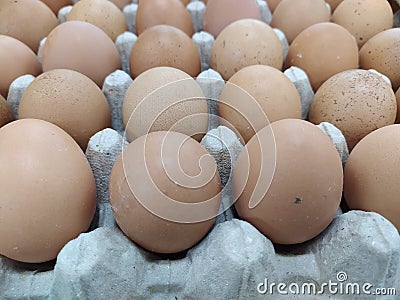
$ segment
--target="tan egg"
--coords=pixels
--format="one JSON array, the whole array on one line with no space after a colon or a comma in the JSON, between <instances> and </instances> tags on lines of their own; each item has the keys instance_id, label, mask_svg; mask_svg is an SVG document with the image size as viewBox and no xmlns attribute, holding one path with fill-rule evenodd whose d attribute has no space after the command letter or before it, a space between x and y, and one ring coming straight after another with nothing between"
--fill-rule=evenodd
<instances>
[{"instance_id":1,"label":"tan egg","mask_svg":"<svg viewBox=\"0 0 400 300\"><path fill-rule=\"evenodd\" d=\"M92 24L102 29L114 42L119 35L128 30L128 28L125 17L119 8L110 1L98 0L81 0L75 4L70 12L67 17L67 21L84 21Z\"/></svg>"},{"instance_id":2,"label":"tan egg","mask_svg":"<svg viewBox=\"0 0 400 300\"><path fill-rule=\"evenodd\" d=\"M337 7L343 0L325 0L325 2L329 4L331 8L331 11L334 12Z\"/></svg>"},{"instance_id":3,"label":"tan egg","mask_svg":"<svg viewBox=\"0 0 400 300\"><path fill-rule=\"evenodd\" d=\"M19 106L19 119L30 118L41 119L55 124L63 129L74 138L81 148L85 150L89 140L94 134L111 125L111 117L108 103L104 95L97 85L87 77L75 71L64 69L57 69L44 73L35 79L27 88L21 98Z\"/></svg>"},{"instance_id":4,"label":"tan egg","mask_svg":"<svg viewBox=\"0 0 400 300\"><path fill-rule=\"evenodd\" d=\"M345 137L350 150L365 136L371 132L381 127L395 123L397 109L396 98L391 88L382 77L366 70L348 70L332 77L323 84L316 93L309 112L309 120L316 124L326 121L331 123L340 129Z\"/></svg>"},{"instance_id":5,"label":"tan egg","mask_svg":"<svg viewBox=\"0 0 400 300\"><path fill-rule=\"evenodd\" d=\"M139 36L132 49L130 60L130 69L132 77L136 77L145 71L154 67L165 66L173 67L181 70L189 74L190 76L195 77L199 74L201 70L199 53L192 39L182 31L174 27L167 25L158 25L150 28Z\"/></svg>"},{"instance_id":6,"label":"tan egg","mask_svg":"<svg viewBox=\"0 0 400 300\"><path fill-rule=\"evenodd\" d=\"M283 51L281 43L278 37L270 26L260 21L252 19L244 19L235 22L226 27L217 38L212 50L210 64L211 68L219 72L226 81L235 73L244 67L257 64L268 65L278 69L282 69L283 57Z\"/></svg>"},{"instance_id":7,"label":"tan egg","mask_svg":"<svg viewBox=\"0 0 400 300\"><path fill-rule=\"evenodd\" d=\"M344 27L355 37L360 48L372 37L378 33L393 27L393 12L387 0L366 0L362 1L356 0L347 0L340 4L335 11L332 17L332 22L336 23Z\"/></svg>"},{"instance_id":8,"label":"tan egg","mask_svg":"<svg viewBox=\"0 0 400 300\"><path fill-rule=\"evenodd\" d=\"M171 131L169 132L154 132L137 139L126 147L112 169L109 187L110 201L116 221L126 235L139 245L148 250L160 253L175 253L188 249L197 243L206 235L213 225L218 212L221 198L221 190L220 179L215 161L209 153L196 141L183 134Z\"/></svg>"},{"instance_id":9,"label":"tan egg","mask_svg":"<svg viewBox=\"0 0 400 300\"><path fill-rule=\"evenodd\" d=\"M11 107L7 101L0 95L0 128L9 123L15 120L15 118L12 112Z\"/></svg>"},{"instance_id":10,"label":"tan egg","mask_svg":"<svg viewBox=\"0 0 400 300\"><path fill-rule=\"evenodd\" d=\"M383 31L368 40L360 50L359 54L360 62L360 67L364 69L374 69L388 77L391 81L394 90L398 89L400 85L400 58L398 54L400 50L400 28L394 28Z\"/></svg>"},{"instance_id":11,"label":"tan egg","mask_svg":"<svg viewBox=\"0 0 400 300\"><path fill-rule=\"evenodd\" d=\"M208 0L206 8L204 15L204 31L208 32L216 37L220 34L222 30L232 23L238 20L245 19L254 19L261 20L260 12L258 6L254 0Z\"/></svg>"},{"instance_id":12,"label":"tan egg","mask_svg":"<svg viewBox=\"0 0 400 300\"><path fill-rule=\"evenodd\" d=\"M399 197L400 189L399 180L400 158L398 154L400 150L400 125L396 124L381 128L369 134L358 143L351 153L348 159L345 167L344 186L344 196L349 208L354 209L376 212L382 215L394 224L394 225L400 233L400 201Z\"/></svg>"},{"instance_id":13,"label":"tan egg","mask_svg":"<svg viewBox=\"0 0 400 300\"><path fill-rule=\"evenodd\" d=\"M395 123L400 123L400 88L396 91L395 95L397 103L397 112L396 119Z\"/></svg>"},{"instance_id":14,"label":"tan egg","mask_svg":"<svg viewBox=\"0 0 400 300\"><path fill-rule=\"evenodd\" d=\"M140 1L138 5L136 17L136 33L139 35L149 28L156 25L169 25L177 28L185 32L190 38L194 34L194 30L191 17L187 9L180 0L146 0L144 1Z\"/></svg>"},{"instance_id":15,"label":"tan egg","mask_svg":"<svg viewBox=\"0 0 400 300\"><path fill-rule=\"evenodd\" d=\"M18 40L8 36L0 35L0 95L7 98L9 87L12 82L17 78L23 75L29 74L36 76L41 73L42 69L37 57L33 51L27 46Z\"/></svg>"},{"instance_id":16,"label":"tan egg","mask_svg":"<svg viewBox=\"0 0 400 300\"><path fill-rule=\"evenodd\" d=\"M32 263L39 263L55 259L64 245L88 229L94 215L96 204L96 189L94 177L90 166L83 152L71 137L64 131L58 127L45 121L32 119L25 119L10 123L0 129L0 254L18 261Z\"/></svg>"},{"instance_id":17,"label":"tan egg","mask_svg":"<svg viewBox=\"0 0 400 300\"><path fill-rule=\"evenodd\" d=\"M39 48L40 41L50 33L50 31L58 25L58 21L56 16L47 5L40 1L34 0L2 0L0 3L0 34L13 37L21 41L32 49L36 53Z\"/></svg>"},{"instance_id":18,"label":"tan egg","mask_svg":"<svg viewBox=\"0 0 400 300\"><path fill-rule=\"evenodd\" d=\"M292 118L301 118L301 105L299 93L293 83L280 71L274 68L263 65L254 65L243 68L233 75L225 86L221 94L219 102L219 114L225 125L238 132L242 142L246 143L255 133L269 124L269 122L274 122L281 119Z\"/></svg>"},{"instance_id":19,"label":"tan egg","mask_svg":"<svg viewBox=\"0 0 400 300\"><path fill-rule=\"evenodd\" d=\"M50 0L40 0L44 3L53 11L55 15L57 15L59 10L63 7L74 4L72 0L56 0L58 1Z\"/></svg>"},{"instance_id":20,"label":"tan egg","mask_svg":"<svg viewBox=\"0 0 400 300\"><path fill-rule=\"evenodd\" d=\"M276 8L273 14L271 24L270 24L273 28L277 28L283 31L290 45L293 40L300 32L314 24L324 22L330 22L330 14L327 8L325 0L305 0L301 1L295 0L282 0Z\"/></svg>"},{"instance_id":21,"label":"tan egg","mask_svg":"<svg viewBox=\"0 0 400 300\"><path fill-rule=\"evenodd\" d=\"M94 81L97 85L102 87L105 77L117 69L121 68L121 63L119 53L112 40L99 28L89 23L80 21L69 21L58 26L50 33L42 50L42 61L43 71L47 71L55 69L69 69L77 71L87 76Z\"/></svg>"},{"instance_id":22,"label":"tan egg","mask_svg":"<svg viewBox=\"0 0 400 300\"><path fill-rule=\"evenodd\" d=\"M166 67L157 67L146 71L136 78L126 92L123 105L123 122L125 126L125 132L129 141L132 141L141 136L154 131L166 131L171 130L183 133L200 141L208 129L208 108L206 99L200 87L194 79L184 72L174 68Z\"/></svg>"},{"instance_id":23,"label":"tan egg","mask_svg":"<svg viewBox=\"0 0 400 300\"><path fill-rule=\"evenodd\" d=\"M280 0L263 0L266 1L271 12L272 13L274 12L276 8L279 4L282 1Z\"/></svg>"},{"instance_id":24,"label":"tan egg","mask_svg":"<svg viewBox=\"0 0 400 300\"><path fill-rule=\"evenodd\" d=\"M132 0L108 0L110 1L116 5L120 10L124 10L122 9L127 5L132 4Z\"/></svg>"},{"instance_id":25,"label":"tan egg","mask_svg":"<svg viewBox=\"0 0 400 300\"><path fill-rule=\"evenodd\" d=\"M259 131L248 143L239 156L233 171L233 179L234 199L238 199L235 204L239 216L253 225L273 242L281 244L292 244L301 243L313 238L322 232L331 222L335 216L341 200L343 181L342 163L338 153L330 138L316 126L306 121L295 119L285 119L273 123Z\"/></svg>"},{"instance_id":26,"label":"tan egg","mask_svg":"<svg viewBox=\"0 0 400 300\"><path fill-rule=\"evenodd\" d=\"M353 36L342 26L332 23L325 22L312 25L300 33L294 40L290 46L286 60L285 67L297 66L306 72L310 80L313 89L316 91L322 83L332 76L338 73L346 70L358 68L358 46Z\"/></svg>"}]
</instances>

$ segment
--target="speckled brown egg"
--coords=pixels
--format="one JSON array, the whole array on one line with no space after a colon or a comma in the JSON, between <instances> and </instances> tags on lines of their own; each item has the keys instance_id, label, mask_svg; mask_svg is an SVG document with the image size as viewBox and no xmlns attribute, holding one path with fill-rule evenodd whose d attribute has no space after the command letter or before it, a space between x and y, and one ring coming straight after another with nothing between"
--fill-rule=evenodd
<instances>
[{"instance_id":1,"label":"speckled brown egg","mask_svg":"<svg viewBox=\"0 0 400 300\"><path fill-rule=\"evenodd\" d=\"M241 141L245 143L258 131L270 123L281 119L292 118L301 118L301 106L299 93L294 85L281 71L269 66L261 65L253 65L244 68L233 75L226 84L221 94L219 101L219 115L228 127L238 132Z\"/></svg>"},{"instance_id":2,"label":"speckled brown egg","mask_svg":"<svg viewBox=\"0 0 400 300\"><path fill-rule=\"evenodd\" d=\"M313 24L330 21L330 14L327 8L325 0L304 0L300 1L296 0L282 0L276 8L273 14L271 23L270 25L274 28L278 28L283 31L289 43L289 45L299 33Z\"/></svg>"},{"instance_id":3,"label":"speckled brown egg","mask_svg":"<svg viewBox=\"0 0 400 300\"><path fill-rule=\"evenodd\" d=\"M109 187L110 201L116 221L126 235L139 245L148 250L160 253L176 253L190 248L203 238L211 228L218 213L221 197L221 190L220 179L215 161L212 157L198 142L183 134L172 131L168 132L154 132L137 139L126 147L112 169Z\"/></svg>"},{"instance_id":4,"label":"speckled brown egg","mask_svg":"<svg viewBox=\"0 0 400 300\"><path fill-rule=\"evenodd\" d=\"M377 34L368 40L360 50L359 54L360 60L360 67L364 69L374 69L388 77L391 81L394 90L398 89L400 85L400 58L398 54L400 51L400 28L394 28L383 31Z\"/></svg>"},{"instance_id":5,"label":"speckled brown egg","mask_svg":"<svg viewBox=\"0 0 400 300\"><path fill-rule=\"evenodd\" d=\"M356 39L359 47L361 47L372 37L378 33L393 27L393 12L387 0L366 0L362 1L356 0L348 0L342 2L335 11L332 17L332 21L346 28Z\"/></svg>"},{"instance_id":6,"label":"speckled brown egg","mask_svg":"<svg viewBox=\"0 0 400 300\"><path fill-rule=\"evenodd\" d=\"M179 29L168 25L158 25L150 28L139 36L132 49L130 60L130 69L132 77L136 77L145 71L152 68L162 66L167 66L177 68L187 73L194 78L201 72L200 61L200 56L195 44L189 36Z\"/></svg>"},{"instance_id":7,"label":"speckled brown egg","mask_svg":"<svg viewBox=\"0 0 400 300\"><path fill-rule=\"evenodd\" d=\"M44 3L53 11L55 15L57 15L59 10L63 7L74 4L72 0L40 0Z\"/></svg>"},{"instance_id":8,"label":"speckled brown egg","mask_svg":"<svg viewBox=\"0 0 400 300\"><path fill-rule=\"evenodd\" d=\"M340 129L345 137L350 150L365 136L371 132L381 127L395 123L397 108L395 95L391 88L382 77L366 70L349 70L338 74L327 80L319 89L316 94L312 103L309 115L309 120L316 124L326 121L331 123Z\"/></svg>"},{"instance_id":9,"label":"speckled brown egg","mask_svg":"<svg viewBox=\"0 0 400 300\"><path fill-rule=\"evenodd\" d=\"M102 29L114 42L119 35L128 30L126 20L124 15L119 8L110 1L98 0L81 0L75 4L70 12L67 17L67 21L84 21L92 24Z\"/></svg>"},{"instance_id":10,"label":"speckled brown egg","mask_svg":"<svg viewBox=\"0 0 400 300\"><path fill-rule=\"evenodd\" d=\"M235 22L226 27L220 34L215 41L212 51L210 64L211 68L219 72L226 81L235 73L244 67L257 64L268 65L278 69L282 69L283 57L283 51L281 43L278 37L270 26L258 20L250 19L244 19Z\"/></svg>"},{"instance_id":11,"label":"speckled brown egg","mask_svg":"<svg viewBox=\"0 0 400 300\"><path fill-rule=\"evenodd\" d=\"M15 120L15 118L12 112L11 107L7 101L0 95L0 128L9 123Z\"/></svg>"},{"instance_id":12,"label":"speckled brown egg","mask_svg":"<svg viewBox=\"0 0 400 300\"><path fill-rule=\"evenodd\" d=\"M62 248L65 244L87 230L93 218L96 206L96 189L94 177L90 166L83 152L73 139L64 131L55 125L45 121L33 119L25 119L9 123L0 129L0 254L18 261L32 263L39 263L55 259Z\"/></svg>"},{"instance_id":13,"label":"speckled brown egg","mask_svg":"<svg viewBox=\"0 0 400 300\"><path fill-rule=\"evenodd\" d=\"M400 233L400 190L399 179L400 159L399 155L400 149L400 125L396 124L381 128L369 134L358 143L351 153L346 164L344 174L344 193L345 201L351 209L355 209L376 212L382 215L394 224Z\"/></svg>"},{"instance_id":14,"label":"speckled brown egg","mask_svg":"<svg viewBox=\"0 0 400 300\"><path fill-rule=\"evenodd\" d=\"M342 26L332 23L325 22L312 25L303 31L295 38L290 46L286 60L285 67L297 66L306 72L309 78L315 92L323 82L332 76L338 73L346 70L358 68L358 47L354 37Z\"/></svg>"},{"instance_id":15,"label":"speckled brown egg","mask_svg":"<svg viewBox=\"0 0 400 300\"><path fill-rule=\"evenodd\" d=\"M248 143L239 156L233 171L233 183L235 206L239 216L253 225L273 242L281 244L296 244L312 239L324 230L331 222L335 216L341 200L343 183L343 173L341 160L337 151L329 137L316 126L306 121L295 119L285 119L273 123L259 131Z\"/></svg>"},{"instance_id":16,"label":"speckled brown egg","mask_svg":"<svg viewBox=\"0 0 400 300\"><path fill-rule=\"evenodd\" d=\"M17 78L23 75L30 74L35 76L41 73L42 69L37 57L33 51L27 46L18 40L8 36L0 35L0 95L7 97L10 84Z\"/></svg>"},{"instance_id":17,"label":"speckled brown egg","mask_svg":"<svg viewBox=\"0 0 400 300\"><path fill-rule=\"evenodd\" d=\"M42 61L43 71L47 71L55 69L69 69L77 71L85 75L94 81L100 88L103 84L105 77L114 71L121 68L121 63L119 53L112 40L99 28L89 23L80 21L70 21L57 26L49 35L43 48L42 55Z\"/></svg>"},{"instance_id":18,"label":"speckled brown egg","mask_svg":"<svg viewBox=\"0 0 400 300\"><path fill-rule=\"evenodd\" d=\"M42 2L37 0L2 0L0 3L0 34L13 37L21 41L32 49L36 53L38 50L40 41L49 34L51 30L57 26L58 22L57 18L50 8Z\"/></svg>"},{"instance_id":19,"label":"speckled brown egg","mask_svg":"<svg viewBox=\"0 0 400 300\"><path fill-rule=\"evenodd\" d=\"M30 118L41 119L55 124L63 129L72 136L82 149L86 149L90 137L99 131L111 125L111 117L108 103L104 95L97 85L87 77L75 71L64 69L57 69L44 73L35 79L27 88L23 94L19 106L19 119Z\"/></svg>"},{"instance_id":20,"label":"speckled brown egg","mask_svg":"<svg viewBox=\"0 0 400 300\"><path fill-rule=\"evenodd\" d=\"M139 35L152 26L164 24L178 28L184 32L190 37L194 34L194 30L191 17L187 9L180 0L147 0L143 1L140 1L138 5L136 17L136 33Z\"/></svg>"}]
</instances>

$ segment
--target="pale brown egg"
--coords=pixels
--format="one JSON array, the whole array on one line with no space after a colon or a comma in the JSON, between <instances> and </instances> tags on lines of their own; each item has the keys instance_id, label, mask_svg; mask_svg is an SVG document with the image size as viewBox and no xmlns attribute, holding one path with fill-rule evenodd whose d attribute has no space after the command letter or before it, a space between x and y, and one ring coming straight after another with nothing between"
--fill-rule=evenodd
<instances>
[{"instance_id":1,"label":"pale brown egg","mask_svg":"<svg viewBox=\"0 0 400 300\"><path fill-rule=\"evenodd\" d=\"M400 190L399 179L400 159L399 155L400 149L400 125L396 124L381 128L369 134L359 142L350 154L345 167L344 175L344 193L345 201L351 209L355 209L376 212L382 215L394 224L400 233Z\"/></svg>"},{"instance_id":2,"label":"pale brown egg","mask_svg":"<svg viewBox=\"0 0 400 300\"><path fill-rule=\"evenodd\" d=\"M32 263L39 263L54 259L65 244L87 230L94 215L96 204L96 189L94 177L90 166L83 152L73 139L64 131L55 125L45 121L32 119L26 119L9 123L0 129L0 254L18 261Z\"/></svg>"},{"instance_id":3,"label":"pale brown egg","mask_svg":"<svg viewBox=\"0 0 400 300\"><path fill-rule=\"evenodd\" d=\"M343 175L342 164L339 154L329 137L316 126L306 121L295 119L284 119L273 123L259 131L248 143L240 154L233 171L233 179L234 199L238 199L235 204L239 216L253 225L273 242L281 244L296 244L312 239L323 231L331 222L335 216L341 200L343 183Z\"/></svg>"},{"instance_id":4,"label":"pale brown egg","mask_svg":"<svg viewBox=\"0 0 400 300\"><path fill-rule=\"evenodd\" d=\"M81 0L75 4L70 12L67 17L67 21L84 21L92 24L103 30L114 42L119 35L128 30L128 28L125 17L119 8L110 1L98 0Z\"/></svg>"},{"instance_id":5,"label":"pale brown egg","mask_svg":"<svg viewBox=\"0 0 400 300\"><path fill-rule=\"evenodd\" d=\"M77 71L87 76L94 81L100 88L103 84L105 77L117 69L121 68L121 63L119 53L112 40L99 28L89 23L80 21L70 21L57 26L49 35L43 48L42 55L42 61L43 71L47 71L55 69L69 69Z\"/></svg>"},{"instance_id":6,"label":"pale brown egg","mask_svg":"<svg viewBox=\"0 0 400 300\"><path fill-rule=\"evenodd\" d=\"M260 12L258 6L255 1L251 0L208 0L206 8L204 15L204 31L209 33L216 37L220 34L222 30L232 23L238 20L245 19L254 19L261 20Z\"/></svg>"},{"instance_id":7,"label":"pale brown egg","mask_svg":"<svg viewBox=\"0 0 400 300\"><path fill-rule=\"evenodd\" d=\"M358 47L354 37L342 26L332 23L325 22L312 25L300 33L294 40L290 46L286 60L285 67L297 66L306 72L309 78L315 92L322 83L332 76L338 73L346 70L358 68Z\"/></svg>"},{"instance_id":8,"label":"pale brown egg","mask_svg":"<svg viewBox=\"0 0 400 300\"><path fill-rule=\"evenodd\" d=\"M144 1L140 1L138 5L136 17L136 33L139 35L149 28L156 25L169 25L177 28L183 31L190 37L194 34L194 30L191 17L187 9L180 0L146 0Z\"/></svg>"},{"instance_id":9,"label":"pale brown egg","mask_svg":"<svg viewBox=\"0 0 400 300\"><path fill-rule=\"evenodd\" d=\"M132 77L136 77L145 71L154 67L165 66L173 67L181 70L189 74L190 76L195 77L199 74L201 70L199 53L192 39L179 29L168 25L156 25L147 30L139 36L132 49L130 60L130 69Z\"/></svg>"},{"instance_id":10,"label":"pale brown egg","mask_svg":"<svg viewBox=\"0 0 400 300\"><path fill-rule=\"evenodd\" d=\"M206 99L200 87L195 80L183 71L169 67L157 67L149 70L143 73L136 78L126 92L123 105L123 122L125 126L125 133L130 142L141 136L154 131L166 131L171 130L183 133L200 141L207 131L208 125L208 108Z\"/></svg>"},{"instance_id":11,"label":"pale brown egg","mask_svg":"<svg viewBox=\"0 0 400 300\"><path fill-rule=\"evenodd\" d=\"M282 69L283 57L283 51L281 43L278 37L270 26L258 20L250 19L244 19L235 22L226 27L217 38L212 50L210 64L211 68L219 72L226 81L235 73L244 67L257 64L268 65L278 69Z\"/></svg>"},{"instance_id":12,"label":"pale brown egg","mask_svg":"<svg viewBox=\"0 0 400 300\"><path fill-rule=\"evenodd\" d=\"M0 95L0 128L9 123L15 120L15 118L12 112L11 107L7 101Z\"/></svg>"},{"instance_id":13,"label":"pale brown egg","mask_svg":"<svg viewBox=\"0 0 400 300\"><path fill-rule=\"evenodd\" d=\"M339 5L332 16L332 22L336 23L344 27L355 37L359 47L361 48L369 39L378 33L393 27L393 12L387 0L366 0L362 1L356 0L346 0Z\"/></svg>"},{"instance_id":14,"label":"pale brown egg","mask_svg":"<svg viewBox=\"0 0 400 300\"><path fill-rule=\"evenodd\" d=\"M18 40L8 36L0 35L0 95L7 98L9 87L12 82L17 78L23 75L30 74L36 77L42 70L42 68L35 53L27 46Z\"/></svg>"},{"instance_id":15,"label":"pale brown egg","mask_svg":"<svg viewBox=\"0 0 400 300\"><path fill-rule=\"evenodd\" d=\"M58 21L56 16L47 5L40 1L36 0L2 0L0 3L0 34L13 37L21 41L32 49L36 53L39 48L40 41L50 33L50 31L58 25Z\"/></svg>"},{"instance_id":16,"label":"pale brown egg","mask_svg":"<svg viewBox=\"0 0 400 300\"><path fill-rule=\"evenodd\" d=\"M329 79L318 89L311 106L309 114L309 120L316 124L326 121L331 123L341 130L346 139L350 151L364 136L381 127L395 123L397 109L397 105L395 95L391 88L382 77L366 70L348 70L335 75Z\"/></svg>"},{"instance_id":17,"label":"pale brown egg","mask_svg":"<svg viewBox=\"0 0 400 300\"><path fill-rule=\"evenodd\" d=\"M271 123L281 119L294 118L301 118L301 105L299 93L294 85L281 71L269 66L261 65L253 65L244 68L233 75L226 84L221 94L219 101L219 115L224 124L237 132L242 142L245 143L258 131Z\"/></svg>"},{"instance_id":18,"label":"pale brown egg","mask_svg":"<svg viewBox=\"0 0 400 300\"><path fill-rule=\"evenodd\" d=\"M53 11L55 15L57 15L59 10L63 7L74 4L72 0L40 0L44 3Z\"/></svg>"},{"instance_id":19,"label":"pale brown egg","mask_svg":"<svg viewBox=\"0 0 400 300\"><path fill-rule=\"evenodd\" d=\"M109 187L110 201L116 221L126 235L139 245L148 250L160 253L176 253L190 248L202 239L212 227L219 208L221 197L220 193L221 189L219 173L214 159L198 142L183 134L171 131L169 132L154 132L137 139L127 146L116 162L112 170Z\"/></svg>"}]
</instances>

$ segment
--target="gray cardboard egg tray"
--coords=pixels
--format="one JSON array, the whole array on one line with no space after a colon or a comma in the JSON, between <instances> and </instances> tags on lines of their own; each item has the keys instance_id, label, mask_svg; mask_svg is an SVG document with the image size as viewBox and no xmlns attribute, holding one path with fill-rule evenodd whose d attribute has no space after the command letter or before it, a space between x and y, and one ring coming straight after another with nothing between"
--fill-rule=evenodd
<instances>
[{"instance_id":1,"label":"gray cardboard egg tray","mask_svg":"<svg viewBox=\"0 0 400 300\"><path fill-rule=\"evenodd\" d=\"M60 252L56 261L40 264L23 264L0 256L0 299L264 299L400 299L400 236L395 227L379 214L356 211L343 213L340 209L330 226L316 238L300 245L286 246L274 245L252 225L237 218L232 202L231 167L243 147L234 133L226 127L219 126L216 119L210 118L209 131L201 142L216 160L224 189L221 207L222 213L217 217L216 224L204 239L187 252L174 255L158 255L148 252L137 246L122 233L115 223L108 197L108 181L113 164L127 142L123 137L122 106L124 95L132 80L129 75L129 62L130 50L136 39L134 26L137 4L125 6L124 12L129 24L130 32L124 33L115 41L121 56L123 70L118 70L109 75L104 82L103 91L109 102L112 113L112 128L104 129L93 136L88 144L86 155L93 169L97 186L97 209L90 231L69 242ZM202 18L205 8L202 2L194 1L187 5L197 33L192 37L201 55L202 72L196 79L209 101L210 114L218 114L218 103L211 99L218 99L225 83L220 75L209 67L210 52L215 38L202 30ZM284 72L298 89L302 104L302 118L306 118L314 95L305 72L293 66ZM21 95L35 77L25 74L11 84L8 100L16 116ZM345 164L348 154L346 142L340 130L328 123L322 123L317 126L331 138ZM272 15L263 1L259 1L263 19L268 24ZM374 294L376 288L386 288L380 291L391 294L396 290L397 294L380 297ZM64 7L59 12L60 22L64 21L70 7ZM287 53L288 46L283 33L276 30ZM363 288L372 295L363 294Z\"/></svg>"}]
</instances>

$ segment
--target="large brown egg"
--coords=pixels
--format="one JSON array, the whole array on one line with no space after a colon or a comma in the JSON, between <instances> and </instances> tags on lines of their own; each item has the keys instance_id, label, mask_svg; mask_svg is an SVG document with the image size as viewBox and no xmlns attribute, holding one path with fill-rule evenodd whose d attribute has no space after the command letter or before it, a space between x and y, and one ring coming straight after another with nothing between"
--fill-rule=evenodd
<instances>
[{"instance_id":1,"label":"large brown egg","mask_svg":"<svg viewBox=\"0 0 400 300\"><path fill-rule=\"evenodd\" d=\"M207 131L208 125L208 108L206 99L200 87L195 80L183 71L169 67L158 67L146 71L136 78L126 92L123 105L123 120L128 140L131 141L150 132L157 131L166 131L171 130L180 132L200 140Z\"/></svg>"},{"instance_id":2,"label":"large brown egg","mask_svg":"<svg viewBox=\"0 0 400 300\"><path fill-rule=\"evenodd\" d=\"M393 27L393 13L390 5L387 0L365 0L361 1L357 0L346 0L339 5L332 16L332 22L336 23L344 27L355 37L360 48L372 37L378 33Z\"/></svg>"},{"instance_id":3,"label":"large brown egg","mask_svg":"<svg viewBox=\"0 0 400 300\"><path fill-rule=\"evenodd\" d=\"M332 76L342 71L358 68L358 46L353 36L342 26L332 23L319 23L311 26L300 33L294 40L290 46L285 65L288 67L297 66L306 72L309 78L315 92L322 83Z\"/></svg>"},{"instance_id":4,"label":"large brown egg","mask_svg":"<svg viewBox=\"0 0 400 300\"><path fill-rule=\"evenodd\" d=\"M53 11L55 15L57 15L59 10L63 7L66 6L74 4L72 0L40 0L44 3Z\"/></svg>"},{"instance_id":5,"label":"large brown egg","mask_svg":"<svg viewBox=\"0 0 400 300\"><path fill-rule=\"evenodd\" d=\"M216 37L220 34L222 30L230 24L238 20L243 19L254 19L261 20L260 12L258 6L255 1L251 0L208 0L206 8L204 15L204 30Z\"/></svg>"},{"instance_id":6,"label":"large brown egg","mask_svg":"<svg viewBox=\"0 0 400 300\"><path fill-rule=\"evenodd\" d=\"M92 24L102 29L114 42L119 35L128 30L126 20L124 15L119 8L110 1L98 0L81 0L75 4L70 12L67 17L67 21L84 21Z\"/></svg>"},{"instance_id":7,"label":"large brown egg","mask_svg":"<svg viewBox=\"0 0 400 300\"><path fill-rule=\"evenodd\" d=\"M143 1L140 1L138 5L136 17L136 31L139 36L142 33L147 29L153 26L163 24L172 26L178 28L184 32L191 38L194 33L194 31L191 17L186 7L182 4L180 0L147 0Z\"/></svg>"},{"instance_id":8,"label":"large brown egg","mask_svg":"<svg viewBox=\"0 0 400 300\"><path fill-rule=\"evenodd\" d=\"M301 118L301 105L299 93L294 85L281 71L269 66L261 65L254 65L243 68L232 76L225 86L221 94L219 102L219 115L224 122L227 122L227 126L238 132L242 142L246 142L259 130L273 122L281 119L294 118Z\"/></svg>"},{"instance_id":9,"label":"large brown egg","mask_svg":"<svg viewBox=\"0 0 400 300\"><path fill-rule=\"evenodd\" d=\"M2 0L0 3L0 34L11 36L21 41L31 48L36 53L39 48L39 44L42 39L48 35L50 31L58 25L58 21L56 16L47 5L40 1L36 0Z\"/></svg>"},{"instance_id":10,"label":"large brown egg","mask_svg":"<svg viewBox=\"0 0 400 300\"><path fill-rule=\"evenodd\" d=\"M23 75L30 74L35 76L41 73L42 69L37 57L33 51L27 46L18 40L8 36L0 35L0 95L7 98L9 87L12 82L17 78Z\"/></svg>"},{"instance_id":11,"label":"large brown egg","mask_svg":"<svg viewBox=\"0 0 400 300\"><path fill-rule=\"evenodd\" d=\"M90 166L82 150L68 134L57 126L42 120L26 119L10 123L0 129L0 254L15 260L30 263L39 263L54 259L65 244L87 230L94 215L96 204L96 189L94 177Z\"/></svg>"},{"instance_id":12,"label":"large brown egg","mask_svg":"<svg viewBox=\"0 0 400 300\"><path fill-rule=\"evenodd\" d=\"M350 208L376 212L382 215L394 224L400 232L400 187L399 183L400 177L399 171L400 167L400 125L385 126L369 134L358 143L351 153L348 159L345 167L344 188L344 196L347 203Z\"/></svg>"},{"instance_id":13,"label":"large brown egg","mask_svg":"<svg viewBox=\"0 0 400 300\"><path fill-rule=\"evenodd\" d=\"M200 56L195 44L189 36L179 29L168 25L158 25L150 28L139 36L132 49L130 60L130 68L132 77L135 78L143 72L154 67L165 66L173 67L181 70L187 73L192 77L196 77L201 71L200 62Z\"/></svg>"},{"instance_id":14,"label":"large brown egg","mask_svg":"<svg viewBox=\"0 0 400 300\"><path fill-rule=\"evenodd\" d=\"M220 179L214 159L198 142L183 134L172 131L168 132L154 132L137 139L127 146L116 162L112 170L109 187L110 201L116 221L124 233L139 245L150 251L161 253L176 253L190 248L203 238L213 225L220 206Z\"/></svg>"},{"instance_id":15,"label":"large brown egg","mask_svg":"<svg viewBox=\"0 0 400 300\"><path fill-rule=\"evenodd\" d=\"M400 58L398 54L400 51L400 28L394 28L383 31L377 34L368 40L361 49L359 54L360 60L360 67L364 69L374 69L388 77L391 81L394 90L398 89L400 85Z\"/></svg>"},{"instance_id":16,"label":"large brown egg","mask_svg":"<svg viewBox=\"0 0 400 300\"><path fill-rule=\"evenodd\" d=\"M278 37L270 26L258 20L250 19L244 19L235 22L226 27L218 36L212 49L210 67L219 72L226 81L235 73L244 67L257 64L268 65L278 69L282 69L283 57L283 51L281 43Z\"/></svg>"},{"instance_id":17,"label":"large brown egg","mask_svg":"<svg viewBox=\"0 0 400 300\"><path fill-rule=\"evenodd\" d=\"M11 107L5 99L0 95L0 128L8 123L9 123L15 120L15 118L12 112Z\"/></svg>"},{"instance_id":18,"label":"large brown egg","mask_svg":"<svg viewBox=\"0 0 400 300\"><path fill-rule=\"evenodd\" d=\"M252 224L272 241L281 244L296 244L312 239L320 233L330 224L336 213L341 200L343 180L342 164L338 152L329 137L316 126L306 121L294 119L286 119L275 122L259 131L248 143L240 154L233 172L233 183L235 199L238 199L235 206L240 217Z\"/></svg>"},{"instance_id":19,"label":"large brown egg","mask_svg":"<svg viewBox=\"0 0 400 300\"><path fill-rule=\"evenodd\" d=\"M121 63L119 53L112 40L99 28L89 23L80 21L69 21L58 26L50 33L42 50L42 61L43 71L47 71L55 69L69 69L77 71L87 76L94 81L97 85L101 87L104 81L105 77L117 69L121 68Z\"/></svg>"},{"instance_id":20,"label":"large brown egg","mask_svg":"<svg viewBox=\"0 0 400 300\"><path fill-rule=\"evenodd\" d=\"M374 130L387 125L393 124L395 121L397 110L396 98L391 88L382 77L369 71L363 70L349 70L340 73L330 78L318 89L311 106L309 114L309 120L316 124L326 121L332 123L341 130L346 139L350 150L365 136Z\"/></svg>"},{"instance_id":21,"label":"large brown egg","mask_svg":"<svg viewBox=\"0 0 400 300\"><path fill-rule=\"evenodd\" d=\"M104 95L97 85L87 77L75 71L64 69L57 69L44 73L35 79L28 87L22 96L19 107L19 118L32 118L45 120L55 124L63 129L75 139L82 149L86 149L90 137L99 131L111 125L111 117L108 103Z\"/></svg>"},{"instance_id":22,"label":"large brown egg","mask_svg":"<svg viewBox=\"0 0 400 300\"><path fill-rule=\"evenodd\" d=\"M330 14L324 0L304 0L300 1L296 0L282 0L276 8L273 14L271 23L270 25L275 28L278 28L284 32L287 39L290 44L299 33L313 24L330 21Z\"/></svg>"}]
</instances>

